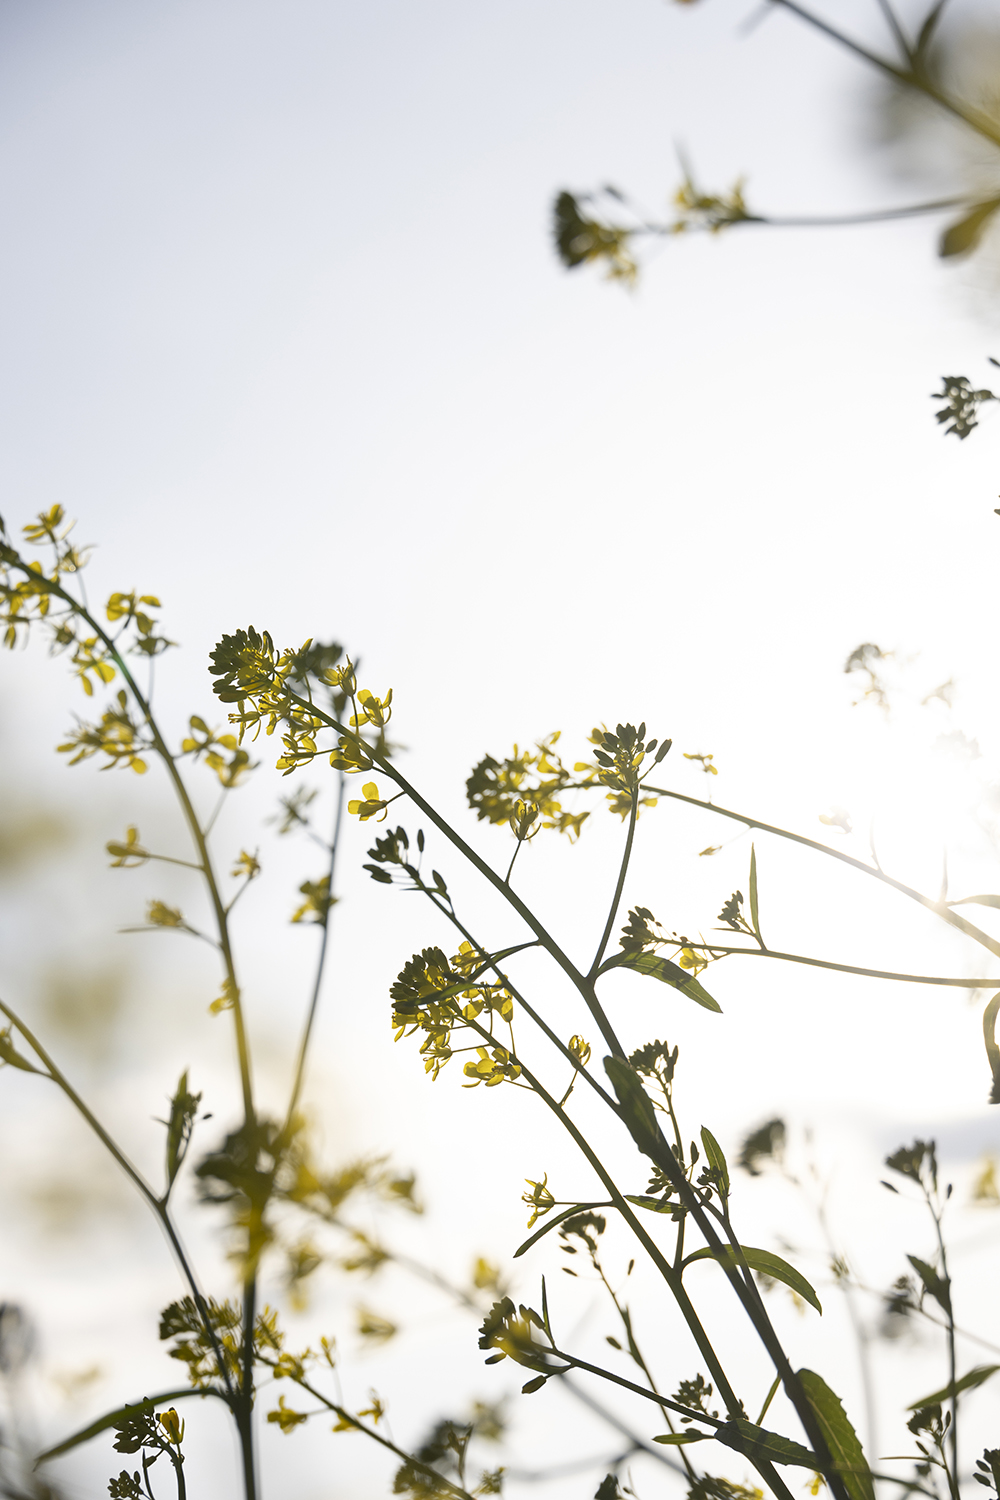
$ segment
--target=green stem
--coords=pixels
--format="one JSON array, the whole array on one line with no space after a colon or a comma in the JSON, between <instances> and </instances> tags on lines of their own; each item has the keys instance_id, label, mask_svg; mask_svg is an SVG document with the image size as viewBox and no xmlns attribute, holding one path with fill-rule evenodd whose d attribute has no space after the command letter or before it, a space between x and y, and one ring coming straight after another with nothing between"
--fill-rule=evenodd
<instances>
[{"instance_id":1,"label":"green stem","mask_svg":"<svg viewBox=\"0 0 1000 1500\"><path fill-rule=\"evenodd\" d=\"M327 951L329 930L333 908L331 900L323 925L316 971L310 1003L301 1039L292 1089L286 1114L285 1129L288 1130L301 1093L308 1051L317 1010ZM340 771L333 835L328 870L328 893L333 898L333 886L342 820L345 791L345 775Z\"/></svg>"},{"instance_id":2,"label":"green stem","mask_svg":"<svg viewBox=\"0 0 1000 1500\"><path fill-rule=\"evenodd\" d=\"M959 987L971 990L993 988L999 983L996 978L959 978L929 976L871 969L771 950L750 949L706 943L689 942L685 945L693 950L706 951L713 955L744 956L775 959L864 977L920 984Z\"/></svg>"},{"instance_id":3,"label":"green stem","mask_svg":"<svg viewBox=\"0 0 1000 1500\"><path fill-rule=\"evenodd\" d=\"M726 1424L701 1412L694 1412L662 1397L651 1391L612 1372L571 1355L554 1347L550 1353L567 1361L570 1367L586 1371L619 1385L656 1403L661 1409L665 1406L671 1410L718 1428ZM771 1463L744 1454L747 1459L770 1486L779 1500L792 1500L791 1493Z\"/></svg>"},{"instance_id":4,"label":"green stem","mask_svg":"<svg viewBox=\"0 0 1000 1500\"><path fill-rule=\"evenodd\" d=\"M797 1374L793 1371L762 1302L741 1250L736 1248L743 1275L731 1262L707 1212L688 1182L686 1176L661 1135L657 1132L662 1149L652 1158L676 1190L716 1257L769 1355L816 1454L836 1500L850 1500L846 1485L835 1467L825 1439ZM613 1203L642 1244L668 1286L708 1366L718 1390L732 1418L744 1415L741 1406L689 1297L680 1276L642 1226L624 1196L581 1132L530 1070L511 1053L526 1081L565 1127L599 1177ZM475 1020L466 1024L489 1040L489 1034Z\"/></svg>"},{"instance_id":5,"label":"green stem","mask_svg":"<svg viewBox=\"0 0 1000 1500\"><path fill-rule=\"evenodd\" d=\"M154 747L169 775L198 854L199 864L204 876L217 927L219 944L233 996L233 1013L246 1123L253 1123L255 1117L249 1055L240 994L230 941L225 907L216 879L206 839L182 777L153 716L151 706L135 681L115 642L84 606L57 583L49 582L49 592L62 599L96 634L106 647L142 714L152 736ZM16 565L33 579L38 576L20 559Z\"/></svg>"},{"instance_id":6,"label":"green stem","mask_svg":"<svg viewBox=\"0 0 1000 1500\"><path fill-rule=\"evenodd\" d=\"M634 839L638 809L638 785L631 787L631 804L628 829L616 887L606 923L594 960L586 977L588 982L592 985L598 971L612 933L620 902L630 860Z\"/></svg>"},{"instance_id":7,"label":"green stem","mask_svg":"<svg viewBox=\"0 0 1000 1500\"><path fill-rule=\"evenodd\" d=\"M48 1070L48 1077L59 1087L133 1184L159 1220L190 1289L212 1346L221 1379L226 1387L227 1398L232 1406L236 1397L224 1357L209 1316L208 1309L181 1241L174 1226L165 1202L159 1198L72 1086L41 1043L13 1010L0 999L0 1010L18 1030Z\"/></svg>"},{"instance_id":8,"label":"green stem","mask_svg":"<svg viewBox=\"0 0 1000 1500\"><path fill-rule=\"evenodd\" d=\"M952 1391L950 1403L951 1421L949 1436L949 1444L951 1451L951 1466L946 1468L950 1492L954 1500L959 1500L958 1437L958 1394L955 1388L957 1376L955 1329L951 1295L951 1284L948 1270L947 1255L941 1224L941 1214L928 1195L928 1203L934 1220L942 1270L942 1276L948 1288L947 1329L947 1342L949 1366L949 1379Z\"/></svg>"},{"instance_id":9,"label":"green stem","mask_svg":"<svg viewBox=\"0 0 1000 1500\"><path fill-rule=\"evenodd\" d=\"M644 785L644 790L652 794L694 806L743 824L748 828L757 829L791 841L842 862L868 876L878 880L920 904L997 956L1000 956L1000 942L955 913L945 905L926 896L883 872L850 855L814 840L703 800L673 791ZM784 0L772 0L773 4Z\"/></svg>"},{"instance_id":10,"label":"green stem","mask_svg":"<svg viewBox=\"0 0 1000 1500\"><path fill-rule=\"evenodd\" d=\"M569 1048L525 998L523 994L496 963L491 963L490 968L526 1014L598 1095L607 1106L613 1109L617 1108L616 1102L587 1069L583 1063ZM433 890L422 883L420 888L429 898L442 915L448 918L477 952L483 953L487 951L473 936L458 917L453 908L446 907L435 894Z\"/></svg>"},{"instance_id":11,"label":"green stem","mask_svg":"<svg viewBox=\"0 0 1000 1500\"><path fill-rule=\"evenodd\" d=\"M256 1500L257 1492L253 1413L254 1399L254 1330L256 1311L256 1274L244 1281L243 1294L243 1361L242 1378L237 1407L235 1412L240 1438L246 1500Z\"/></svg>"},{"instance_id":12,"label":"green stem","mask_svg":"<svg viewBox=\"0 0 1000 1500\"><path fill-rule=\"evenodd\" d=\"M437 1470L399 1447L373 1427L366 1424L343 1407L332 1401L302 1376L291 1375L292 1379L296 1385L317 1400L329 1411L337 1415L340 1419L370 1437L379 1444L432 1480L446 1491L462 1500L474 1500L469 1493L449 1480ZM262 1358L260 1362L274 1369L273 1362Z\"/></svg>"},{"instance_id":13,"label":"green stem","mask_svg":"<svg viewBox=\"0 0 1000 1500\"><path fill-rule=\"evenodd\" d=\"M1000 129L982 112L947 95L933 85L922 71L898 67L859 44L813 13L791 0L770 0L775 4L792 13L886 75L904 86L922 93L995 145L1000 146Z\"/></svg>"}]
</instances>

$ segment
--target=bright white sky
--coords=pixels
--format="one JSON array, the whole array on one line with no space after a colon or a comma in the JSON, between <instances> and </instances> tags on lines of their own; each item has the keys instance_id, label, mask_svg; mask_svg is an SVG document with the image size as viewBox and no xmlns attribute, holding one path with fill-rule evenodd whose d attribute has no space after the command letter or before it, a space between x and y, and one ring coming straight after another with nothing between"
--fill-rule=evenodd
<instances>
[{"instance_id":1,"label":"bright white sky","mask_svg":"<svg viewBox=\"0 0 1000 1500\"><path fill-rule=\"evenodd\" d=\"M955 822L1000 759L995 684L998 453L994 423L961 446L934 427L928 395L944 371L985 381L1000 338L990 262L942 268L928 222L816 233L755 230L668 242L631 295L555 263L548 230L553 192L615 182L659 212L679 179L674 145L682 142L707 188L724 189L743 173L752 208L787 213L857 209L921 195L866 138L862 70L780 13L742 37L752 1L508 0L503 4L226 0L3 0L0 4L0 507L12 528L57 501L80 518L80 537L100 542L92 587L155 590L184 652L160 664L163 712L212 714L202 663L220 633L253 621L283 642L334 635L364 657L370 687L393 687L408 771L459 819L467 770L481 755L563 726L571 761L594 721L631 718L675 739L671 784L700 796L706 782L678 751L713 751L717 801L825 837L817 815L839 804L853 813L861 857L873 811L883 863L936 894L943 836L951 842L952 894L991 888L993 851ZM879 1154L913 1131L948 1127L953 1157L970 1162L995 1139L976 1013L963 997L747 966L716 972L724 1019L689 1014L619 983L629 1042L670 1032L690 1059L690 1107L731 1147L758 1119L783 1109L875 1180ZM313 1085L331 1153L386 1146L419 1163L442 1224L502 1256L521 1231L520 1179L575 1166L511 1101L424 1083L415 1054L389 1045L384 989L412 947L445 938L409 907L345 874L337 968ZM983 965L925 919L760 843L762 901L782 946L879 966L978 975ZM649 817L626 900L650 905L667 927L710 928L721 901L747 878L748 840L700 862L696 851L737 831L670 811ZM853 712L842 661L864 639L911 655L922 692L955 675L956 719L985 752L973 773L933 766L944 716ZM264 934L265 894L243 933L266 1092L278 1098L286 1019L301 1007L303 934ZM526 855L520 876L570 942L590 947L619 835L593 829L575 854ZM49 747L78 703L59 670L34 657L4 661L7 776ZM107 1106L126 1132L191 1059L188 1033L169 1029ZM159 791L122 778L94 804L90 850L134 819L173 838ZM100 943L162 888L144 871L128 889L88 852L87 885L105 904L90 926ZM278 789L261 778L219 833L250 846ZM306 870L298 852L274 855L277 909ZM75 1324L62 1244L44 1284ZM878 40L876 7L854 0L836 9L862 35ZM497 1165L494 1198L467 1184L487 1142ZM11 1284L32 1298L30 1251L11 1251ZM7 951L29 1008L28 966L9 922ZM161 1008L174 1002L163 960L144 977ZM461 1392L485 1379L465 1329ZM206 1069L227 1062L217 1029L197 1042ZM26 703L37 717L19 752L9 726ZM301 1500L352 1491L301 1479ZM508 857L506 835L480 833L491 859ZM149 1315L162 1304L161 1285L135 1296ZM189 983L208 989L214 976L192 958ZM93 1395L94 1408L119 1394L112 1379Z\"/></svg>"}]
</instances>

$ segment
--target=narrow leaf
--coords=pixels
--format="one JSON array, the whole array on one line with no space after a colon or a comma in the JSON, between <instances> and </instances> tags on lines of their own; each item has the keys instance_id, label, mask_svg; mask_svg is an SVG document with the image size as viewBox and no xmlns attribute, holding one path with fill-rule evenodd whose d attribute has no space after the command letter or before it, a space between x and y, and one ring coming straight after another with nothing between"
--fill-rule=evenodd
<instances>
[{"instance_id":1,"label":"narrow leaf","mask_svg":"<svg viewBox=\"0 0 1000 1500\"><path fill-rule=\"evenodd\" d=\"M700 1132L703 1145L710 1165L716 1174L724 1197L728 1198L730 1191L730 1181L727 1162L724 1153L715 1138L707 1128L703 1126Z\"/></svg>"},{"instance_id":2,"label":"narrow leaf","mask_svg":"<svg viewBox=\"0 0 1000 1500\"><path fill-rule=\"evenodd\" d=\"M769 1251L741 1245L742 1254L751 1270L767 1276L788 1286L822 1315L822 1306L814 1289L804 1276L779 1256ZM704 1247L685 1257L684 1266L698 1260L715 1259L733 1268L739 1265L734 1249L726 1245L720 1253L709 1247Z\"/></svg>"},{"instance_id":3,"label":"narrow leaf","mask_svg":"<svg viewBox=\"0 0 1000 1500\"><path fill-rule=\"evenodd\" d=\"M942 235L939 246L939 255L944 258L965 254L976 248L987 225L1000 207L1000 198L994 198L978 204L966 215L948 227Z\"/></svg>"},{"instance_id":4,"label":"narrow leaf","mask_svg":"<svg viewBox=\"0 0 1000 1500\"><path fill-rule=\"evenodd\" d=\"M0 1030L0 1064L6 1064L27 1072L36 1073L41 1071L19 1052L18 1052L11 1038L11 1027Z\"/></svg>"},{"instance_id":5,"label":"narrow leaf","mask_svg":"<svg viewBox=\"0 0 1000 1500\"><path fill-rule=\"evenodd\" d=\"M546 1234L561 1223L576 1214L597 1207L604 1207L610 1205L603 1203L585 1203L577 1204L565 1209L550 1219L539 1229L523 1242L514 1253L513 1258L518 1258Z\"/></svg>"},{"instance_id":6,"label":"narrow leaf","mask_svg":"<svg viewBox=\"0 0 1000 1500\"><path fill-rule=\"evenodd\" d=\"M947 1315L951 1317L950 1279L943 1278L934 1268L924 1261L908 1254L907 1259L919 1276L927 1293L937 1301Z\"/></svg>"},{"instance_id":7,"label":"narrow leaf","mask_svg":"<svg viewBox=\"0 0 1000 1500\"><path fill-rule=\"evenodd\" d=\"M609 1056L604 1059L604 1066L619 1102L621 1117L639 1150L656 1161L661 1154L663 1149L652 1102L642 1085L638 1075L625 1061Z\"/></svg>"},{"instance_id":8,"label":"narrow leaf","mask_svg":"<svg viewBox=\"0 0 1000 1500\"><path fill-rule=\"evenodd\" d=\"M835 1465L852 1500L875 1500L872 1477L859 1440L845 1412L840 1400L819 1375L807 1369L800 1369L797 1374Z\"/></svg>"},{"instance_id":9,"label":"narrow leaf","mask_svg":"<svg viewBox=\"0 0 1000 1500\"><path fill-rule=\"evenodd\" d=\"M936 0L928 12L921 26L914 51L914 61L919 64L923 63L934 35L935 29L945 4L947 0Z\"/></svg>"},{"instance_id":10,"label":"narrow leaf","mask_svg":"<svg viewBox=\"0 0 1000 1500\"><path fill-rule=\"evenodd\" d=\"M670 1433L653 1437L652 1441L665 1445L678 1445L692 1443L704 1440L713 1435L698 1432L689 1432Z\"/></svg>"},{"instance_id":11,"label":"narrow leaf","mask_svg":"<svg viewBox=\"0 0 1000 1500\"><path fill-rule=\"evenodd\" d=\"M750 871L749 878L749 895L752 926L762 948L764 945L760 932L758 906L757 869L756 864L755 848L752 844L751 851Z\"/></svg>"},{"instance_id":12,"label":"narrow leaf","mask_svg":"<svg viewBox=\"0 0 1000 1500\"><path fill-rule=\"evenodd\" d=\"M670 1202L664 1203L659 1199L650 1196L640 1195L624 1195L626 1200L653 1212L660 1213L670 1213L673 1206Z\"/></svg>"},{"instance_id":13,"label":"narrow leaf","mask_svg":"<svg viewBox=\"0 0 1000 1500\"><path fill-rule=\"evenodd\" d=\"M957 1381L946 1386L907 1408L912 1411L934 1405L944 1405L963 1392L974 1389L981 1385L1000 1369L1000 1365L995 1364L975 1367Z\"/></svg>"},{"instance_id":14,"label":"narrow leaf","mask_svg":"<svg viewBox=\"0 0 1000 1500\"><path fill-rule=\"evenodd\" d=\"M991 1104L1000 1102L1000 1047L997 1043L995 1034L997 1017L1000 1012L1000 991L990 1001L984 1010L983 1023L984 1042L992 1077L992 1084L989 1100Z\"/></svg>"},{"instance_id":15,"label":"narrow leaf","mask_svg":"<svg viewBox=\"0 0 1000 1500\"><path fill-rule=\"evenodd\" d=\"M187 1387L180 1389L167 1391L135 1403L127 1404L105 1415L41 1454L36 1461L36 1465L55 1458L65 1453L144 1410L149 1410L186 1397L215 1395L225 1399L220 1392L210 1388L195 1389Z\"/></svg>"},{"instance_id":16,"label":"narrow leaf","mask_svg":"<svg viewBox=\"0 0 1000 1500\"><path fill-rule=\"evenodd\" d=\"M964 904L977 904L996 909L1000 909L1000 895L990 894L979 894L970 897L952 901L945 903L950 907L958 906Z\"/></svg>"},{"instance_id":17,"label":"narrow leaf","mask_svg":"<svg viewBox=\"0 0 1000 1500\"><path fill-rule=\"evenodd\" d=\"M722 1008L697 980L671 960L649 953L625 953L616 954L602 965L598 973L603 974L612 968L623 967L655 978L673 987L708 1010L721 1014Z\"/></svg>"},{"instance_id":18,"label":"narrow leaf","mask_svg":"<svg viewBox=\"0 0 1000 1500\"><path fill-rule=\"evenodd\" d=\"M715 1430L714 1437L725 1445L751 1459L764 1459L774 1462L805 1467L815 1471L819 1466L819 1459L815 1453L794 1441L759 1427L743 1418L729 1421Z\"/></svg>"}]
</instances>

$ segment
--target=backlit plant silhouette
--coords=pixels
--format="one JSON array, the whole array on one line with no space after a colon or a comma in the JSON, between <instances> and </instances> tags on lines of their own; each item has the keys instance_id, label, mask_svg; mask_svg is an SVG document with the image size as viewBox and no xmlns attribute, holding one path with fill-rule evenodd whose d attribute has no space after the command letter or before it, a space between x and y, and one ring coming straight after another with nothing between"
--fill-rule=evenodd
<instances>
[{"instance_id":1,"label":"backlit plant silhouette","mask_svg":"<svg viewBox=\"0 0 1000 1500\"><path fill-rule=\"evenodd\" d=\"M796 1367L771 1321L761 1283L779 1282L819 1314L821 1301L807 1278L781 1255L745 1244L731 1213L731 1167L708 1126L694 1142L674 1103L679 1049L659 1037L628 1051L601 982L621 970L719 1016L721 1008L704 982L714 965L740 958L814 966L877 979L973 989L992 980L874 970L768 947L754 848L744 887L723 900L715 939L668 930L645 904L623 905L639 823L655 832L657 803L668 798L835 860L911 899L997 957L1000 944L954 910L971 899L998 906L1000 896L935 901L848 854L665 785L663 768L672 742L641 723L594 728L580 759L564 760L555 734L503 757L485 756L466 781L471 812L511 839L494 869L404 775L386 737L394 695L359 685L356 667L336 644L279 649L265 629L242 628L223 636L210 657L214 691L230 716L223 733L195 714L173 749L136 674L171 646L155 619L156 596L114 592L102 610L90 609L78 584L85 558L57 507L23 529L28 553L0 534L0 597L8 647L37 630L67 659L86 696L111 695L92 721L78 721L59 748L73 765L92 759L141 774L158 764L174 791L205 893L206 923L158 900L148 905L147 926L207 937L218 955L219 992L211 1008L233 1030L243 1113L192 1168L204 1201L228 1208L236 1250L236 1295L203 1291L175 1218L172 1194L190 1159L202 1098L188 1069L180 1077L165 1124L163 1185L153 1186L127 1159L29 1024L2 999L1 1060L59 1088L120 1166L165 1230L189 1290L163 1311L159 1330L188 1383L121 1406L41 1455L48 1460L105 1431L131 1463L109 1482L111 1495L149 1498L165 1480L185 1496L185 1422L177 1407L195 1395L223 1402L238 1429L246 1500L256 1497L255 1405L262 1380L288 1383L265 1419L287 1433L324 1416L337 1432L363 1432L397 1457L395 1492L419 1496L490 1494L502 1488L503 1470L472 1463L471 1447L500 1433L497 1415L481 1407L466 1421L444 1419L417 1452L406 1452L385 1434L381 1399L353 1411L336 1395L336 1352L328 1340L298 1351L289 1347L278 1310L261 1304L257 1286L265 1257L286 1254L290 1294L321 1258L309 1234L349 1228L343 1205L362 1192L414 1209L413 1180L370 1161L329 1172L313 1159L299 1107L319 995L342 814L373 826L368 875L427 901L428 945L401 962L386 1012L397 1042L414 1048L429 1082L458 1073L465 1087L529 1092L576 1147L600 1188L593 1198L558 1197L547 1177L528 1179L529 1234L515 1258L555 1231L566 1255L584 1257L621 1324L610 1365L597 1365L574 1349L563 1304L542 1285L535 1305L513 1303L494 1268L479 1263L465 1305L485 1295L479 1343L488 1364L511 1360L526 1371L525 1395L580 1373L634 1395L636 1406L627 1453L655 1444L694 1500L751 1500L763 1492L715 1472L733 1453L778 1500L790 1500L789 1475L799 1468L841 1500L872 1500L883 1470L872 1468L839 1397L819 1372ZM221 860L187 790L189 766L216 778L223 798L250 772L252 747L272 743L284 778L315 762L337 779L337 822L321 878L303 881L293 920L322 928L322 948L283 1117L268 1119L258 1108L229 914L261 867L245 848ZM935 1147L920 1140L888 1157L893 1189L919 1193L933 1220L936 1248L930 1259L909 1256L912 1274L893 1289L895 1313L925 1313L945 1328L947 1375L940 1389L910 1402L913 1448L886 1477L910 1492L959 1500L961 1398L1000 1369L998 1364L960 1370ZM584 959L564 951L542 914L517 894L518 855L526 841L560 833L576 843L601 805L621 826L621 850ZM671 1351L670 1395L660 1386L602 1244L611 1217L632 1237L634 1257L644 1256L686 1328L687 1344ZM716 1269L704 1300L726 1299L763 1346L773 1377L762 1390L741 1390L710 1332L687 1269L705 1261ZM448 857L503 899L510 927L487 935L464 919ZM544 985L520 975L521 955L542 954L576 995L577 1028L565 1035L547 1013ZM602 1109L609 1139L632 1144L627 1177L609 1167L604 1134L585 1126L577 1107L584 1090ZM163 859L132 826L106 846L114 866L125 868ZM748 1138L738 1165L754 1173L781 1143L780 1121ZM1000 1051L993 1036L1000 994L985 1007L984 1030L994 1101L1000 1096ZM373 1268L392 1253L354 1230L347 1266ZM309 795L295 789L283 799L284 828L308 823ZM791 1437L767 1425L768 1410L782 1391L799 1428ZM996 1493L999 1459L986 1449L973 1476ZM597 1494L608 1500L620 1493L617 1458ZM388 825L391 806L421 826ZM688 755L714 775L711 755ZM373 1336L393 1332L371 1314Z\"/></svg>"}]
</instances>

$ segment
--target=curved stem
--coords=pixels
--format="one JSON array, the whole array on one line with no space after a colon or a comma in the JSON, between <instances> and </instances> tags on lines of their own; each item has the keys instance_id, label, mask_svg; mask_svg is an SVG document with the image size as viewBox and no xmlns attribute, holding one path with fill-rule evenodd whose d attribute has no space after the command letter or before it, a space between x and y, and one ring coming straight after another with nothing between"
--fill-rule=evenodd
<instances>
[{"instance_id":1,"label":"curved stem","mask_svg":"<svg viewBox=\"0 0 1000 1500\"><path fill-rule=\"evenodd\" d=\"M227 978L232 986L234 1022L245 1114L249 1123L255 1119L249 1055L241 1001L229 935L226 909L219 889L205 835L182 777L153 716L151 705L140 689L113 639L89 610L57 583L50 582L48 591L63 600L95 633L106 647L144 718L153 739L154 747L171 780L191 836L198 853L199 865L205 880L217 927L219 947L223 956ZM36 577L25 563L19 560L15 565L31 577Z\"/></svg>"},{"instance_id":2,"label":"curved stem","mask_svg":"<svg viewBox=\"0 0 1000 1500\"><path fill-rule=\"evenodd\" d=\"M628 830L617 882L607 921L595 957L586 977L588 982L592 984L597 974L612 933L620 902L630 860L634 839L638 809L638 785L631 788L631 804Z\"/></svg>"},{"instance_id":3,"label":"curved stem","mask_svg":"<svg viewBox=\"0 0 1000 1500\"><path fill-rule=\"evenodd\" d=\"M0 999L0 1010L19 1031L48 1070L48 1076L62 1091L136 1188L158 1219L190 1289L215 1355L220 1378L225 1385L227 1398L232 1406L236 1398L226 1362L209 1316L208 1308L189 1261L186 1251L174 1226L165 1200L160 1199L69 1082L45 1048L13 1010Z\"/></svg>"},{"instance_id":4,"label":"curved stem","mask_svg":"<svg viewBox=\"0 0 1000 1500\"><path fill-rule=\"evenodd\" d=\"M902 85L919 91L995 145L1000 146L1000 128L982 112L949 96L935 86L923 72L908 67L901 68L872 52L793 0L770 0L775 4L792 13L886 75Z\"/></svg>"},{"instance_id":5,"label":"curved stem","mask_svg":"<svg viewBox=\"0 0 1000 1500\"><path fill-rule=\"evenodd\" d=\"M955 913L947 906L926 896L896 879L852 856L817 841L706 801L673 791L649 786L644 783L644 790L652 794L691 805L796 843L837 860L885 884L920 904L997 956L1000 956L1000 942Z\"/></svg>"},{"instance_id":6,"label":"curved stem","mask_svg":"<svg viewBox=\"0 0 1000 1500\"><path fill-rule=\"evenodd\" d=\"M331 899L323 924L315 978L309 1007L300 1043L294 1079L286 1114L285 1129L289 1126L300 1096L303 1083L306 1061L318 1004L328 946L328 938L332 909L333 885L340 837L345 791L345 777L343 771L339 773L339 781L335 816L328 871L328 893Z\"/></svg>"},{"instance_id":7,"label":"curved stem","mask_svg":"<svg viewBox=\"0 0 1000 1500\"><path fill-rule=\"evenodd\" d=\"M369 1426L340 1405L332 1401L303 1377L292 1374L291 1378L297 1386L317 1400L329 1411L335 1414L344 1422L365 1434L428 1477L438 1485L461 1500L473 1500L472 1496L464 1489L450 1481L436 1469L402 1449L376 1430L375 1426ZM274 1362L262 1357L261 1363L274 1369Z\"/></svg>"},{"instance_id":8,"label":"curved stem","mask_svg":"<svg viewBox=\"0 0 1000 1500\"><path fill-rule=\"evenodd\" d=\"M997 978L957 978L921 975L872 969L771 950L750 949L741 947L731 947L709 943L690 942L685 945L693 950L707 951L713 955L740 956L775 959L865 977L920 984L965 988L970 990L995 988L998 982Z\"/></svg>"}]
</instances>

